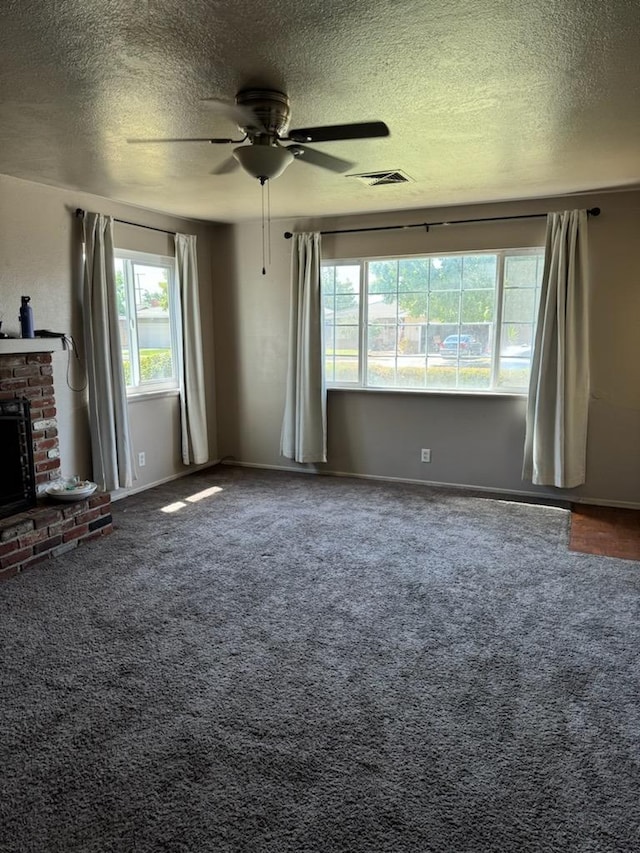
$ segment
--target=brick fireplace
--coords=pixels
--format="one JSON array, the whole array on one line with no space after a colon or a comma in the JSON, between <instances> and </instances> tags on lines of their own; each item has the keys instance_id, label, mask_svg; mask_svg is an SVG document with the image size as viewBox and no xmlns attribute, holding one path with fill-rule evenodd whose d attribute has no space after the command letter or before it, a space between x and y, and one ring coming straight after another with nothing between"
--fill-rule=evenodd
<instances>
[{"instance_id":1,"label":"brick fireplace","mask_svg":"<svg viewBox=\"0 0 640 853\"><path fill-rule=\"evenodd\" d=\"M0 400L28 400L31 423L35 485L38 496L33 507L0 520L0 581L43 561L111 532L112 524L109 494L96 493L86 500L63 504L54 500L46 495L46 487L61 477L60 455L53 378L52 351L61 347L60 341L41 340L1 340L0 345ZM7 453L5 447L0 452Z\"/></svg>"}]
</instances>

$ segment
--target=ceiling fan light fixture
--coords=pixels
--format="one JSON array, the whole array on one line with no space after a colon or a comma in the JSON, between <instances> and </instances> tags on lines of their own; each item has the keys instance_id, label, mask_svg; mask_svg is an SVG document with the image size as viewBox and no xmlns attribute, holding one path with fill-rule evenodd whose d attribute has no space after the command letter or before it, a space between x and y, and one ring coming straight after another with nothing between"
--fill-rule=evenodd
<instances>
[{"instance_id":1,"label":"ceiling fan light fixture","mask_svg":"<svg viewBox=\"0 0 640 853\"><path fill-rule=\"evenodd\" d=\"M289 164L296 158L287 148L271 145L250 145L234 148L233 155L247 173L261 181L271 180L281 175Z\"/></svg>"}]
</instances>

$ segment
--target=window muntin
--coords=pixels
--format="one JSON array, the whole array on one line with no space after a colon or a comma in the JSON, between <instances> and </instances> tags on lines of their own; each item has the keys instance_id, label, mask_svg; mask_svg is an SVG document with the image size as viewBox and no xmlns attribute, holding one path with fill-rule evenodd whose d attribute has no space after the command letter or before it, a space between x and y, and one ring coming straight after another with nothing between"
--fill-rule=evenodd
<instances>
[{"instance_id":1,"label":"window muntin","mask_svg":"<svg viewBox=\"0 0 640 853\"><path fill-rule=\"evenodd\" d=\"M115 275L123 367L128 394L132 394L178 388L178 382L175 273L174 258L143 253L115 250Z\"/></svg>"},{"instance_id":2,"label":"window muntin","mask_svg":"<svg viewBox=\"0 0 640 853\"><path fill-rule=\"evenodd\" d=\"M328 385L359 387L461 391L511 391L523 393L527 391L544 259L543 249L537 248L383 259L324 262L322 268L322 288L325 323L325 377Z\"/></svg>"}]
</instances>

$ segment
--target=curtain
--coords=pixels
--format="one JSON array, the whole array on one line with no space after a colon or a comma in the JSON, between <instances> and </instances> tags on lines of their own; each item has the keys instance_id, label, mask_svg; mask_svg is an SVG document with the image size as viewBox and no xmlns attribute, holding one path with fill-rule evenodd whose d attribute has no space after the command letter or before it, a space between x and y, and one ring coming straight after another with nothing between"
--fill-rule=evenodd
<instances>
[{"instance_id":1,"label":"curtain","mask_svg":"<svg viewBox=\"0 0 640 853\"><path fill-rule=\"evenodd\" d=\"M133 480L132 446L129 425L126 392L122 363L115 280L112 228L112 217L86 212L83 222L83 233L85 253L83 283L83 320L87 375L93 478L100 488L106 491L131 487Z\"/></svg>"},{"instance_id":2,"label":"curtain","mask_svg":"<svg viewBox=\"0 0 640 853\"><path fill-rule=\"evenodd\" d=\"M326 462L326 391L324 383L323 358L323 320L320 281L320 234L316 232L295 234L293 240L289 342L289 353L285 407L281 437L281 455L301 463Z\"/></svg>"},{"instance_id":3,"label":"curtain","mask_svg":"<svg viewBox=\"0 0 640 853\"><path fill-rule=\"evenodd\" d=\"M589 297L587 229L587 213L585 209L548 214L544 266L539 313L528 397L523 478L530 479L535 484L572 488L584 483L586 474L586 450L589 390L588 301Z\"/></svg>"},{"instance_id":4,"label":"curtain","mask_svg":"<svg viewBox=\"0 0 640 853\"><path fill-rule=\"evenodd\" d=\"M196 249L196 235L176 234L175 239L177 277L181 311L180 334L181 339L179 349L182 354L180 395L182 461L185 465L206 463L209 458L207 420L204 390L205 386L202 353L202 339L198 290L199 288Z\"/></svg>"}]
</instances>

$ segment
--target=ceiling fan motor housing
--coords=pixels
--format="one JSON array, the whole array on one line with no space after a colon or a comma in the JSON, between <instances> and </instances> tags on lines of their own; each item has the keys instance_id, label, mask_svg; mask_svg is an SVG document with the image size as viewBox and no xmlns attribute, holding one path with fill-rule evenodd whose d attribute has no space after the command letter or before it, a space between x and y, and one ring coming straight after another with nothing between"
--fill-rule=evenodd
<instances>
[{"instance_id":1,"label":"ceiling fan motor housing","mask_svg":"<svg viewBox=\"0 0 640 853\"><path fill-rule=\"evenodd\" d=\"M290 107L288 95L276 90L256 89L247 89L239 92L236 96L236 104L250 109L258 118L269 136L276 138L286 134L290 118ZM251 139L261 135L265 135L263 131L248 127L240 127Z\"/></svg>"}]
</instances>

